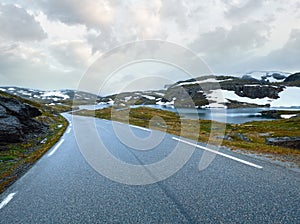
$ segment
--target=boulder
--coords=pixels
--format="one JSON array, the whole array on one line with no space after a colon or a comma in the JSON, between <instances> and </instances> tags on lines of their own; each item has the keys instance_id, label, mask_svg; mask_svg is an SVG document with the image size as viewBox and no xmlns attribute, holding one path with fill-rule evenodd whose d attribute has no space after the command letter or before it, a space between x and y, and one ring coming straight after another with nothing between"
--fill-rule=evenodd
<instances>
[{"instance_id":1,"label":"boulder","mask_svg":"<svg viewBox=\"0 0 300 224\"><path fill-rule=\"evenodd\" d=\"M35 137L39 136L47 131L48 127L47 125L32 118L42 115L42 113L36 108L30 105L21 102L17 100L12 98L8 98L0 96L0 142L9 143L21 142Z\"/></svg>"},{"instance_id":2,"label":"boulder","mask_svg":"<svg viewBox=\"0 0 300 224\"><path fill-rule=\"evenodd\" d=\"M251 140L244 135L240 133L236 133L238 134L236 135L240 140L248 142L253 142Z\"/></svg>"},{"instance_id":3,"label":"boulder","mask_svg":"<svg viewBox=\"0 0 300 224\"><path fill-rule=\"evenodd\" d=\"M6 116L8 117L4 117L0 118L0 142L19 142L23 140L24 140L23 135L22 129L22 125L20 121L17 117L11 116Z\"/></svg>"},{"instance_id":4,"label":"boulder","mask_svg":"<svg viewBox=\"0 0 300 224\"><path fill-rule=\"evenodd\" d=\"M277 137L273 138L266 138L266 144L278 146L290 148L296 149L300 150L300 137Z\"/></svg>"}]
</instances>

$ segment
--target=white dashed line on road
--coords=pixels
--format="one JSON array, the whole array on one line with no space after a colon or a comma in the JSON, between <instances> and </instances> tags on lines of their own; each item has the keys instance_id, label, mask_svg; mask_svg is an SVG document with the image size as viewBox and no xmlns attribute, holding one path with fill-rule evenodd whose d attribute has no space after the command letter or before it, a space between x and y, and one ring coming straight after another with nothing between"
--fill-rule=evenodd
<instances>
[{"instance_id":1,"label":"white dashed line on road","mask_svg":"<svg viewBox=\"0 0 300 224\"><path fill-rule=\"evenodd\" d=\"M48 154L48 157L52 156L54 154L64 141L64 139L61 139L56 145L54 149Z\"/></svg>"},{"instance_id":2,"label":"white dashed line on road","mask_svg":"<svg viewBox=\"0 0 300 224\"><path fill-rule=\"evenodd\" d=\"M1 209L7 205L13 198L16 193L15 191L14 193L10 193L0 204L0 209Z\"/></svg>"},{"instance_id":3,"label":"white dashed line on road","mask_svg":"<svg viewBox=\"0 0 300 224\"><path fill-rule=\"evenodd\" d=\"M211 149L210 149L206 147L195 144L191 142L187 141L174 137L171 138L173 139L195 147L211 152L224 157L234 160L247 165L260 169L264 168L263 167L253 163L246 161L230 155L228 155L224 153Z\"/></svg>"},{"instance_id":4,"label":"white dashed line on road","mask_svg":"<svg viewBox=\"0 0 300 224\"><path fill-rule=\"evenodd\" d=\"M146 131L151 132L151 130L146 128L133 125L129 125L134 128L135 128Z\"/></svg>"}]
</instances>

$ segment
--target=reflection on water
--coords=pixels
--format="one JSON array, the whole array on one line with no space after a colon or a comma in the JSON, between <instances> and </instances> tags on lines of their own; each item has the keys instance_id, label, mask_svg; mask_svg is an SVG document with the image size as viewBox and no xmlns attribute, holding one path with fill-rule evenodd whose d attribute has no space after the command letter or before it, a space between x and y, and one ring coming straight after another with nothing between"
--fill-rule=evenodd
<instances>
[{"instance_id":1,"label":"reflection on water","mask_svg":"<svg viewBox=\"0 0 300 224\"><path fill-rule=\"evenodd\" d=\"M221 108L205 109L197 109L183 108L177 109L172 107L168 107L159 105L148 105L149 107L154 108L160 109L167 110L179 113L182 117L192 119L198 119L213 120L221 122L233 123L237 124L251 121L274 120L272 119L263 118L259 112L266 110L300 110L300 107L290 108L281 108L283 107L277 108L247 108L225 109Z\"/></svg>"},{"instance_id":2,"label":"reflection on water","mask_svg":"<svg viewBox=\"0 0 300 224\"><path fill-rule=\"evenodd\" d=\"M94 110L106 108L110 106L111 105L105 104L97 104L95 105L80 105L79 108L81 110Z\"/></svg>"}]
</instances>

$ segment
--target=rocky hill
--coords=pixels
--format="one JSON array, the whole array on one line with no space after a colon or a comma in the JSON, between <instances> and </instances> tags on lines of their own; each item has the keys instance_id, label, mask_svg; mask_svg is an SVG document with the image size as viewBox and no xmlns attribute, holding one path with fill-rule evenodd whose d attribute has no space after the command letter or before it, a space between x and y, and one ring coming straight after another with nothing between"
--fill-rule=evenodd
<instances>
[{"instance_id":1,"label":"rocky hill","mask_svg":"<svg viewBox=\"0 0 300 224\"><path fill-rule=\"evenodd\" d=\"M71 90L59 90L47 91L35 89L17 87L13 86L6 86L4 87L0 87L0 91L6 92L6 93L18 96L32 101L36 101L44 104L53 105L70 105L74 104L78 105L89 104L93 104L97 98L97 96L93 94L81 91Z\"/></svg>"},{"instance_id":2,"label":"rocky hill","mask_svg":"<svg viewBox=\"0 0 300 224\"><path fill-rule=\"evenodd\" d=\"M134 104L139 105L155 104L160 105L182 107L194 107L198 108L217 107L225 107L229 108L242 107L287 107L300 106L300 101L295 100L295 97L300 95L300 73L291 74L283 72L257 71L244 74L222 75L216 75L204 76L187 80L179 81L171 85L168 85L167 89L158 91L134 92L121 93L100 98L98 102L102 104L106 104L115 105L121 107Z\"/></svg>"}]
</instances>

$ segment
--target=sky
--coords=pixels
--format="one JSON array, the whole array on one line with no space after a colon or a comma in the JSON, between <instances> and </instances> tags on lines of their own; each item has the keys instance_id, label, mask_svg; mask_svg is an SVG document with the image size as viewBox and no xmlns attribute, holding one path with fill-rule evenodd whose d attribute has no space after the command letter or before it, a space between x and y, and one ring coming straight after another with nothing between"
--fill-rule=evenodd
<instances>
[{"instance_id":1,"label":"sky","mask_svg":"<svg viewBox=\"0 0 300 224\"><path fill-rule=\"evenodd\" d=\"M279 70L293 73L300 70L300 0L283 1L279 0L211 0L207 1L191 0L97 0L42 0L38 1L30 0L0 0L0 86L8 85L19 86L41 89L76 89L82 79L97 60L112 50L129 43L146 40L156 40L169 42L191 51L201 59L213 73L227 74L257 70ZM148 79L150 88L160 87L167 82L186 78L178 68L162 63L155 63L145 62L143 66L141 63L128 65L125 69L115 72L115 76L106 88L107 93L116 91L123 88L121 80L127 80L127 85L134 85L130 80L142 79L150 75L164 77L165 80L155 81ZM98 73L102 82L109 74ZM142 88L148 87L140 82L134 86ZM200 70L198 76L202 75Z\"/></svg>"}]
</instances>

